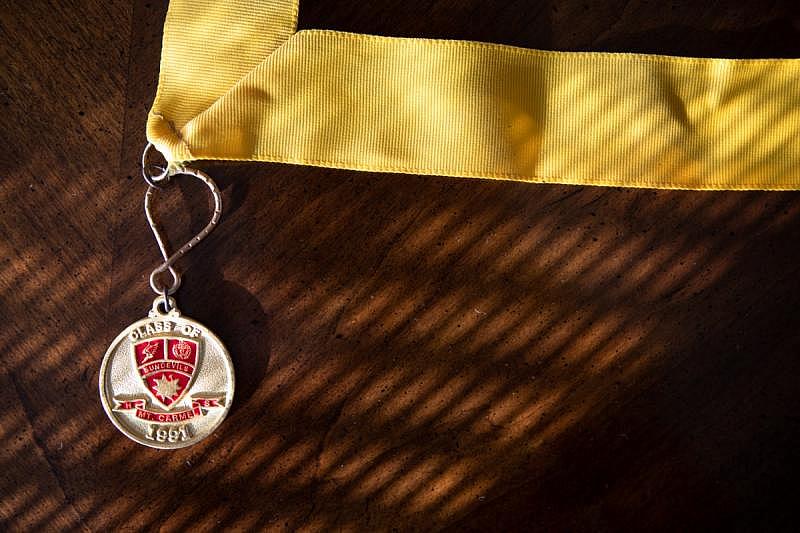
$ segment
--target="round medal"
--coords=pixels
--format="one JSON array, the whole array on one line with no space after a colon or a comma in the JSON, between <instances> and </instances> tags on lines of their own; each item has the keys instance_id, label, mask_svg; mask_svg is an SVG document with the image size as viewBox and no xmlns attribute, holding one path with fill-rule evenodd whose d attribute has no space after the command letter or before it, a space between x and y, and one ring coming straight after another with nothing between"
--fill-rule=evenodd
<instances>
[{"instance_id":1,"label":"round medal","mask_svg":"<svg viewBox=\"0 0 800 533\"><path fill-rule=\"evenodd\" d=\"M100 371L99 386L102 404L113 424L128 437L141 444L156 448L167 449L180 448L194 444L206 437L224 420L232 401L234 390L234 372L229 354L219 339L203 325L180 314L171 298L157 297L148 317L129 326L112 343L105 354ZM162 310L162 306L168 307L169 311Z\"/></svg>"}]
</instances>

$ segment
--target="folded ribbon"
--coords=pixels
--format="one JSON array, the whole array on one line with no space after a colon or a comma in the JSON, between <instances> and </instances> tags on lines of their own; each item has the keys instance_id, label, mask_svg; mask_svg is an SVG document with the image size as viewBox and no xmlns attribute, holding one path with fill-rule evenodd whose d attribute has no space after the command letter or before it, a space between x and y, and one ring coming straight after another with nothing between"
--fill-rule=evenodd
<instances>
[{"instance_id":1,"label":"folded ribbon","mask_svg":"<svg viewBox=\"0 0 800 533\"><path fill-rule=\"evenodd\" d=\"M637 54L554 52L475 42L382 37L325 30L296 30L298 0L171 0L165 26L158 92L147 123L147 137L173 165L200 159L271 161L360 170L573 184L690 189L750 189L783 190L800 188L800 59L706 59Z\"/></svg>"}]
</instances>

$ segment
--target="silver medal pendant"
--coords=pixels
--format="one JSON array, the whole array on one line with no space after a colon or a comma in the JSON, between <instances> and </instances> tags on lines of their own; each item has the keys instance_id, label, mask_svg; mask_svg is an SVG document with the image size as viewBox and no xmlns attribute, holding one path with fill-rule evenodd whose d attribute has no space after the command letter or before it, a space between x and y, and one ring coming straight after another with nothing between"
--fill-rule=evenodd
<instances>
[{"instance_id":1,"label":"silver medal pendant","mask_svg":"<svg viewBox=\"0 0 800 533\"><path fill-rule=\"evenodd\" d=\"M224 419L230 407L234 391L234 373L229 353L218 337L200 323L181 315L173 303L160 297L155 300L148 317L132 324L119 334L107 350L101 366L99 387L102 404L113 424L128 437L143 445L165 449L173 449L192 445L210 435Z\"/></svg>"},{"instance_id":2,"label":"silver medal pendant","mask_svg":"<svg viewBox=\"0 0 800 533\"><path fill-rule=\"evenodd\" d=\"M151 147L148 143L142 158L142 172L149 186L144 203L146 216L164 261L150 274L150 286L157 295L147 317L132 324L120 333L106 351L100 370L99 388L102 405L114 425L129 438L143 445L163 449L176 449L194 444L208 436L222 423L232 403L234 391L234 373L230 355L218 337L203 325L180 314L173 296L181 284L181 276L173 265L212 231L219 221L222 210L221 196L215 183L201 171L180 167L154 175L149 174L146 158ZM187 175L197 178L209 188L214 202L212 218L203 230L170 256L167 251L164 239L152 215L151 204L154 193L174 175ZM167 274L173 279L169 285L163 283L159 278Z\"/></svg>"}]
</instances>

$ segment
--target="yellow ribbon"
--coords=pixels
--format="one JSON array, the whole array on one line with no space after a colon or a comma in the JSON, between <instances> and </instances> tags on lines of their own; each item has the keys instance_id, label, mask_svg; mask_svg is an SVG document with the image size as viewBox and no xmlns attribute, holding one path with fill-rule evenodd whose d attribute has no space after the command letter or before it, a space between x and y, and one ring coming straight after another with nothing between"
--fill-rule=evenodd
<instances>
[{"instance_id":1,"label":"yellow ribbon","mask_svg":"<svg viewBox=\"0 0 800 533\"><path fill-rule=\"evenodd\" d=\"M474 42L383 37L324 30L296 30L298 0L171 0L165 26L158 92L148 119L147 137L173 165L200 159L270 161L372 171L520 180L532 182L691 189L800 189L800 59L706 59L637 54L553 52Z\"/></svg>"}]
</instances>

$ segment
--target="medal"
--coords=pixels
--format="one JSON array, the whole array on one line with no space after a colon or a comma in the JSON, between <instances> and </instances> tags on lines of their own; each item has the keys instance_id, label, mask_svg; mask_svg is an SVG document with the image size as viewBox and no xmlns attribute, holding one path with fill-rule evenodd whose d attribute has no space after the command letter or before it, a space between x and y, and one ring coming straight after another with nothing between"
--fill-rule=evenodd
<instances>
[{"instance_id":1,"label":"medal","mask_svg":"<svg viewBox=\"0 0 800 533\"><path fill-rule=\"evenodd\" d=\"M146 318L136 321L121 332L106 351L100 370L99 383L101 402L112 423L125 435L138 443L155 448L174 449L192 445L210 435L223 421L232 402L234 390L234 372L229 354L219 338L205 326L181 314L173 297L182 282L174 264L213 230L221 216L221 196L213 180L200 171L181 167L153 176L148 173L147 156L149 144L143 155L143 174L149 186L145 198L145 212L164 261L150 274L150 286L157 295ZM207 185L214 200L213 217L204 229L172 255L168 255L164 240L152 216L151 203L154 192L176 175L193 176ZM171 285L163 284L159 279L168 272L172 279Z\"/></svg>"}]
</instances>

